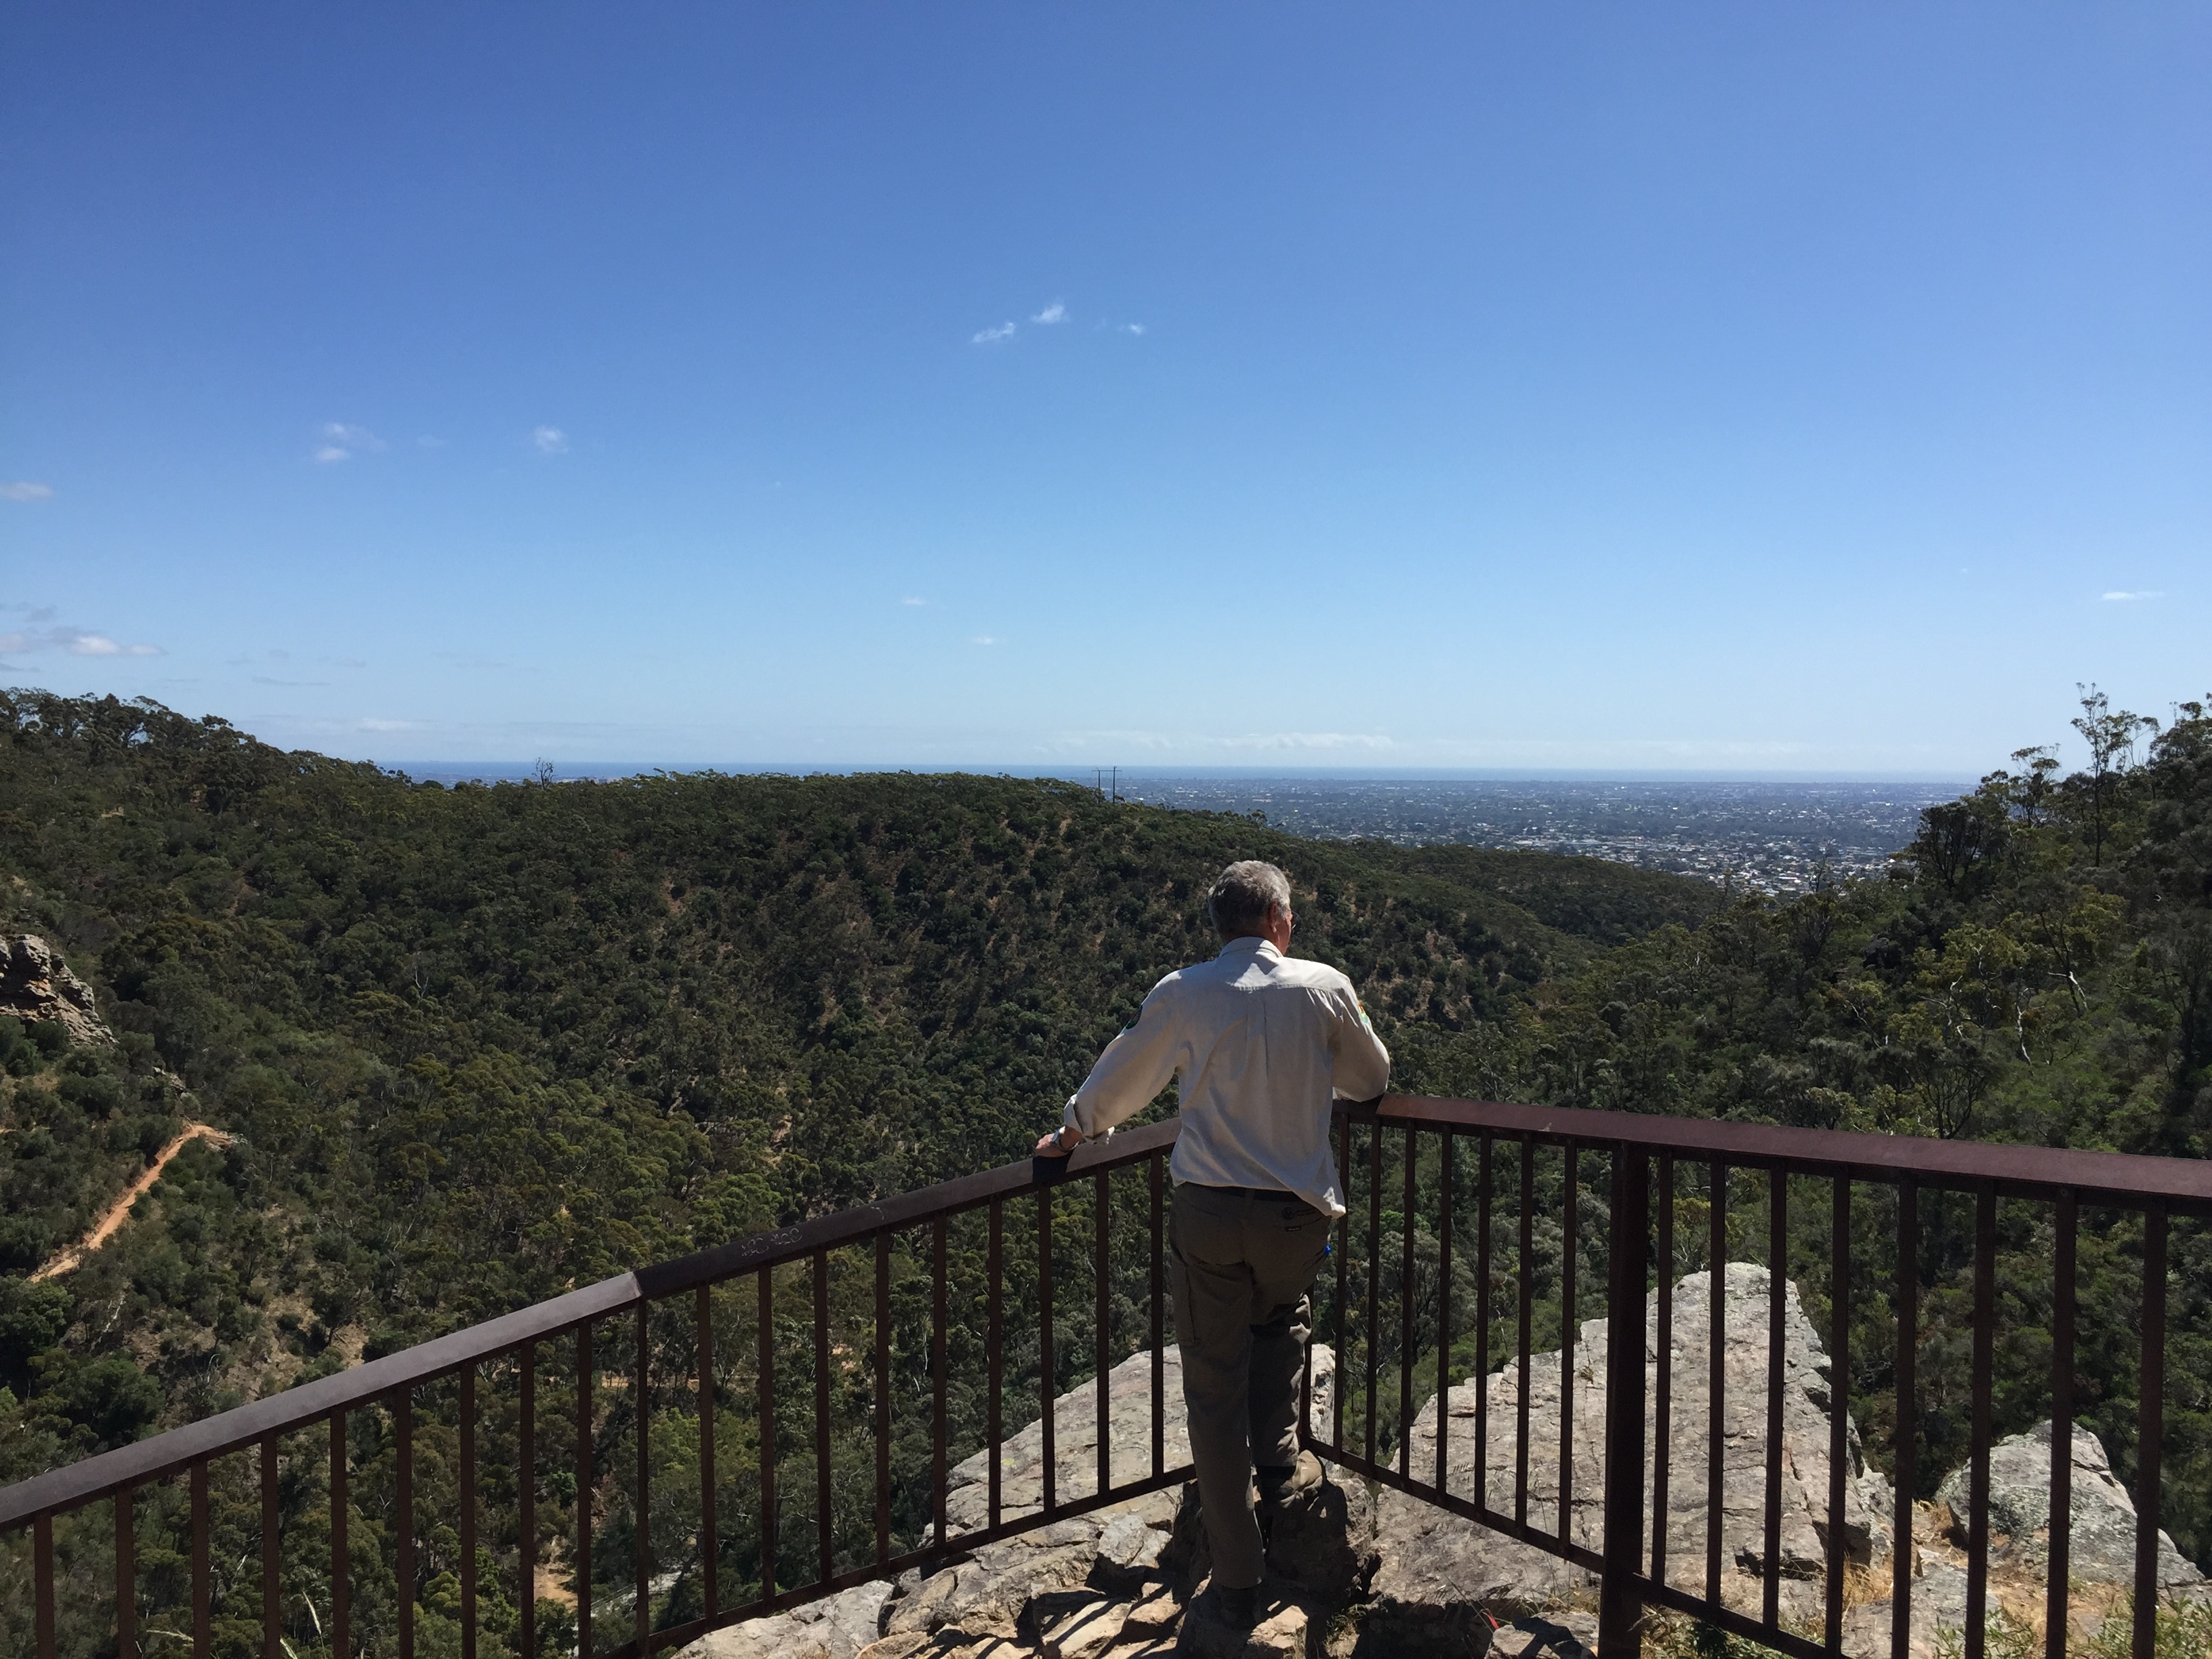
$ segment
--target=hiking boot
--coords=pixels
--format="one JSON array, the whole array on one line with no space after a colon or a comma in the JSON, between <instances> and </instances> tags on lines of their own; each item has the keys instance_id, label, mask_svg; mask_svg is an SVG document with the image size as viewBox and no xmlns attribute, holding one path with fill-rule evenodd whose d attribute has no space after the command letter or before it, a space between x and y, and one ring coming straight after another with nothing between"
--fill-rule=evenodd
<instances>
[{"instance_id":1,"label":"hiking boot","mask_svg":"<svg viewBox=\"0 0 2212 1659\"><path fill-rule=\"evenodd\" d=\"M1320 1487L1324 1477L1321 1462L1311 1452L1301 1451L1293 1465L1288 1468L1261 1468L1256 1470L1259 1500L1263 1510L1279 1511L1304 1502Z\"/></svg>"},{"instance_id":2,"label":"hiking boot","mask_svg":"<svg viewBox=\"0 0 2212 1659\"><path fill-rule=\"evenodd\" d=\"M1231 1629L1242 1632L1252 1631L1257 1622L1257 1587L1231 1588L1216 1585L1216 1611L1221 1622Z\"/></svg>"}]
</instances>

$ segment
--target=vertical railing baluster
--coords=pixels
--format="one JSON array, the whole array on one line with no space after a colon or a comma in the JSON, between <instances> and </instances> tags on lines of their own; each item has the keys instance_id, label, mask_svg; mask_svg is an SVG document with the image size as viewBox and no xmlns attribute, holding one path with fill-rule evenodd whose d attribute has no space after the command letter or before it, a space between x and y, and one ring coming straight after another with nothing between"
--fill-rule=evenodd
<instances>
[{"instance_id":1,"label":"vertical railing baluster","mask_svg":"<svg viewBox=\"0 0 2212 1659\"><path fill-rule=\"evenodd\" d=\"M476 1367L473 1362L461 1370L459 1394L459 1529L462 1659L477 1659L477 1480L476 1433L477 1421Z\"/></svg>"},{"instance_id":2,"label":"vertical railing baluster","mask_svg":"<svg viewBox=\"0 0 2212 1659\"><path fill-rule=\"evenodd\" d=\"M33 1519L33 1632L36 1659L56 1659L56 1615L52 1514L41 1512Z\"/></svg>"},{"instance_id":3,"label":"vertical railing baluster","mask_svg":"<svg viewBox=\"0 0 2212 1659\"><path fill-rule=\"evenodd\" d=\"M1640 1659L1642 1602L1637 1582L1644 1555L1642 1532L1646 1376L1643 1346L1646 1256L1650 1236L1648 1160L1645 1152L1621 1145L1613 1148L1608 1237L1607 1317L1611 1334L1603 1389L1606 1399L1604 1504L1598 1659Z\"/></svg>"},{"instance_id":4,"label":"vertical railing baluster","mask_svg":"<svg viewBox=\"0 0 2212 1659\"><path fill-rule=\"evenodd\" d=\"M1109 1265L1110 1197L1109 1172L1101 1169L1094 1176L1094 1360L1096 1492L1103 1495L1111 1486L1109 1381L1110 1295Z\"/></svg>"},{"instance_id":5,"label":"vertical railing baluster","mask_svg":"<svg viewBox=\"0 0 2212 1659\"><path fill-rule=\"evenodd\" d=\"M536 1655L535 1607L538 1554L535 1504L538 1480L535 1442L536 1344L526 1343L519 1353L518 1445L515 1477L518 1496L518 1652L530 1659ZM348 1659L342 1651L335 1654L333 1659Z\"/></svg>"},{"instance_id":6,"label":"vertical railing baluster","mask_svg":"<svg viewBox=\"0 0 2212 1659\"><path fill-rule=\"evenodd\" d=\"M191 1464L189 1477L189 1500L191 1528L192 1638L195 1659L212 1659L210 1530L209 1510L209 1474L205 1461Z\"/></svg>"},{"instance_id":7,"label":"vertical railing baluster","mask_svg":"<svg viewBox=\"0 0 2212 1659\"><path fill-rule=\"evenodd\" d=\"M259 1480L262 1628L262 1659L282 1659L281 1540L279 1515L278 1447L276 1436L264 1437L258 1448Z\"/></svg>"},{"instance_id":8,"label":"vertical railing baluster","mask_svg":"<svg viewBox=\"0 0 2212 1659\"><path fill-rule=\"evenodd\" d=\"M1786 1246L1787 1174L1778 1166L1769 1170L1769 1319L1767 1365L1766 1468L1762 1619L1771 1627L1779 1623L1781 1511L1786 1293L1788 1288Z\"/></svg>"},{"instance_id":9,"label":"vertical railing baluster","mask_svg":"<svg viewBox=\"0 0 2212 1659\"><path fill-rule=\"evenodd\" d=\"M1165 1162L1163 1155L1156 1153L1147 1161L1150 1238L1150 1297L1152 1472L1156 1479L1164 1473L1164 1192ZM1306 1408L1310 1413L1310 1385L1306 1392Z\"/></svg>"},{"instance_id":10,"label":"vertical railing baluster","mask_svg":"<svg viewBox=\"0 0 2212 1659\"><path fill-rule=\"evenodd\" d=\"M814 1364L814 1409L816 1436L817 1545L820 1578L826 1580L834 1576L834 1531L830 1372L829 1261L826 1249L816 1251L813 1259Z\"/></svg>"},{"instance_id":11,"label":"vertical railing baluster","mask_svg":"<svg viewBox=\"0 0 2212 1659\"><path fill-rule=\"evenodd\" d=\"M137 1659L136 1613L136 1576L134 1522L135 1490L127 1488L116 1493L113 1503L116 1627L118 1659Z\"/></svg>"},{"instance_id":12,"label":"vertical railing baluster","mask_svg":"<svg viewBox=\"0 0 2212 1659\"><path fill-rule=\"evenodd\" d=\"M1332 1443L1340 1455L1344 1451L1346 1401L1350 1379L1348 1352L1348 1277L1352 1128L1349 1115L1339 1117L1338 1170L1344 1210L1338 1218L1336 1230L1335 1339L1332 1385Z\"/></svg>"},{"instance_id":13,"label":"vertical railing baluster","mask_svg":"<svg viewBox=\"0 0 2212 1659\"><path fill-rule=\"evenodd\" d=\"M349 1495L347 1415L343 1410L330 1417L331 1558L331 1645L332 1659L350 1659L350 1572L349 1535ZM534 1607L525 1612L523 1631L530 1632ZM534 1648L524 1647L525 1654L534 1655Z\"/></svg>"},{"instance_id":14,"label":"vertical railing baluster","mask_svg":"<svg viewBox=\"0 0 2212 1659\"><path fill-rule=\"evenodd\" d=\"M1911 1590L1913 1579L1913 1507L1917 1492L1917 1183L1908 1176L1899 1187L1894 1302L1896 1330L1893 1370L1895 1391L1893 1462L1896 1473L1892 1599L1892 1659L1906 1659L1911 1650Z\"/></svg>"},{"instance_id":15,"label":"vertical railing baluster","mask_svg":"<svg viewBox=\"0 0 2212 1659\"><path fill-rule=\"evenodd\" d=\"M578 1659L592 1659L592 1499L593 1473L594 1362L592 1325L587 1320L577 1328L574 1472L575 1486L574 1515L575 1549L572 1570L572 1591L575 1599L578 1625Z\"/></svg>"},{"instance_id":16,"label":"vertical railing baluster","mask_svg":"<svg viewBox=\"0 0 2212 1659\"><path fill-rule=\"evenodd\" d=\"M1437 1461L1434 1486L1438 1492L1448 1492L1449 1358L1452 1342L1451 1304L1455 1130L1447 1125L1440 1133L1440 1159L1438 1243L1437 1360L1436 1377L1437 1422Z\"/></svg>"},{"instance_id":17,"label":"vertical railing baluster","mask_svg":"<svg viewBox=\"0 0 2212 1659\"><path fill-rule=\"evenodd\" d=\"M2158 1564L2161 1491L2168 1233L2168 1215L2163 1205L2153 1204L2146 1212L2143 1262L2136 1505L2137 1518L2132 1659L2154 1659L2155 1619L2158 1607Z\"/></svg>"},{"instance_id":18,"label":"vertical railing baluster","mask_svg":"<svg viewBox=\"0 0 2212 1659\"><path fill-rule=\"evenodd\" d=\"M2072 1478L2073 1392L2077 1310L2075 1279L2078 1220L2075 1194L2069 1189L2059 1197L2054 1220L2053 1339L2051 1362L2051 1463L2050 1480L2045 1659L2066 1659L2070 1551L2070 1504Z\"/></svg>"},{"instance_id":19,"label":"vertical railing baluster","mask_svg":"<svg viewBox=\"0 0 2212 1659\"><path fill-rule=\"evenodd\" d=\"M1723 1477L1725 1437L1726 1265L1727 1246L1726 1219L1729 1170L1716 1161L1710 1170L1709 1243L1708 1437L1706 1480L1706 1597L1712 1602L1720 1603L1723 1553Z\"/></svg>"},{"instance_id":20,"label":"vertical railing baluster","mask_svg":"<svg viewBox=\"0 0 2212 1659\"><path fill-rule=\"evenodd\" d=\"M1994 1362L1996 1214L1995 1187L1984 1181L1977 1193L1973 1273L1967 1539L1967 1575L1964 1647L1965 1659L1982 1659L1986 1645L1987 1583L1989 1539L1990 1455L1992 1430L1991 1372Z\"/></svg>"},{"instance_id":21,"label":"vertical railing baluster","mask_svg":"<svg viewBox=\"0 0 2212 1659\"><path fill-rule=\"evenodd\" d=\"M1003 1272L1003 1200L994 1196L988 1207L987 1259L988 1358L987 1438L988 1444L987 1526L994 1531L1001 1521L1003 1482L1002 1419L1003 1363L1003 1314L1000 1281Z\"/></svg>"},{"instance_id":22,"label":"vertical railing baluster","mask_svg":"<svg viewBox=\"0 0 2212 1659\"><path fill-rule=\"evenodd\" d=\"M1411 1427L1413 1416L1413 1368L1416 1354L1414 1293L1414 1254L1418 1139L1416 1128L1409 1123L1404 1130L1405 1151L1401 1224L1401 1324L1400 1334L1399 1445L1395 1462L1401 1473L1411 1480Z\"/></svg>"},{"instance_id":23,"label":"vertical railing baluster","mask_svg":"<svg viewBox=\"0 0 2212 1659\"><path fill-rule=\"evenodd\" d=\"M933 1285L932 1325L933 1419L933 1479L934 1527L937 1545L943 1546L949 1534L947 1504L948 1424L948 1358L949 1335L947 1303L948 1252L947 1222L940 1213L933 1227Z\"/></svg>"},{"instance_id":24,"label":"vertical railing baluster","mask_svg":"<svg viewBox=\"0 0 2212 1659\"><path fill-rule=\"evenodd\" d=\"M718 1480L715 1464L716 1411L714 1383L711 1286L697 1285L694 1297L695 1352L701 1503L699 1539L703 1611L710 1616L719 1610L719 1521Z\"/></svg>"},{"instance_id":25,"label":"vertical railing baluster","mask_svg":"<svg viewBox=\"0 0 2212 1659\"><path fill-rule=\"evenodd\" d=\"M1561 1279L1562 1324L1560 1367L1559 1468L1557 1535L1563 1543L1573 1542L1572 1515L1576 1323L1576 1270L1578 1258L1577 1211L1579 1146L1570 1139L1563 1147L1563 1249Z\"/></svg>"},{"instance_id":26,"label":"vertical railing baluster","mask_svg":"<svg viewBox=\"0 0 2212 1659\"><path fill-rule=\"evenodd\" d=\"M759 1270L757 1286L757 1419L762 1574L761 1594L764 1599L776 1595L777 1540L777 1449L775 1443L774 1300L773 1269L765 1267Z\"/></svg>"},{"instance_id":27,"label":"vertical railing baluster","mask_svg":"<svg viewBox=\"0 0 2212 1659\"><path fill-rule=\"evenodd\" d=\"M1531 1348L1533 1326L1534 1144L1525 1133L1521 1139L1521 1179L1518 1254L1517 1407L1516 1436L1515 1522L1525 1528L1528 1521L1531 1423Z\"/></svg>"},{"instance_id":28,"label":"vertical railing baluster","mask_svg":"<svg viewBox=\"0 0 2212 1659\"><path fill-rule=\"evenodd\" d=\"M1382 1173L1382 1129L1378 1119L1369 1123L1369 1224L1366 1242L1367 1265L1364 1445L1364 1457L1372 1465L1378 1451L1377 1387L1379 1372L1380 1261L1381 1196Z\"/></svg>"},{"instance_id":29,"label":"vertical railing baluster","mask_svg":"<svg viewBox=\"0 0 2212 1659\"><path fill-rule=\"evenodd\" d=\"M634 1361L634 1497L633 1500L634 1639L640 1659L646 1654L651 1629L650 1458L650 1363L649 1304L641 1300L636 1309Z\"/></svg>"},{"instance_id":30,"label":"vertical railing baluster","mask_svg":"<svg viewBox=\"0 0 2212 1659\"><path fill-rule=\"evenodd\" d=\"M1473 1501L1479 1509L1487 1508L1488 1418L1492 1258L1492 1229L1493 1136L1486 1131L1479 1143L1477 1181L1477 1301L1475 1375L1476 1384L1474 1468L1473 1476Z\"/></svg>"},{"instance_id":31,"label":"vertical railing baluster","mask_svg":"<svg viewBox=\"0 0 2212 1659\"><path fill-rule=\"evenodd\" d=\"M1671 1426L1673 1289L1674 1196L1672 1153L1662 1152L1656 1159L1656 1206L1655 1358L1651 1503L1650 1577L1656 1583L1665 1583Z\"/></svg>"},{"instance_id":32,"label":"vertical railing baluster","mask_svg":"<svg viewBox=\"0 0 2212 1659\"><path fill-rule=\"evenodd\" d=\"M398 1606L398 1652L400 1659L414 1659L416 1630L415 1536L417 1519L413 1500L413 1411L411 1386L400 1389L394 1397L397 1472L393 1522L396 1532L396 1591ZM580 1651L588 1659L589 1649Z\"/></svg>"},{"instance_id":33,"label":"vertical railing baluster","mask_svg":"<svg viewBox=\"0 0 2212 1659\"><path fill-rule=\"evenodd\" d=\"M1831 1240L1831 1382L1825 1647L1830 1654L1841 1654L1844 1610L1844 1522L1850 1398L1850 1187L1848 1176L1837 1176L1832 1186Z\"/></svg>"},{"instance_id":34,"label":"vertical railing baluster","mask_svg":"<svg viewBox=\"0 0 2212 1659\"><path fill-rule=\"evenodd\" d=\"M1041 1501L1042 1513L1050 1516L1057 1508L1056 1452L1056 1415L1053 1408L1056 1389L1053 1336L1054 1277L1053 1273L1053 1190L1044 1186L1037 1193L1037 1228L1039 1324L1039 1376L1042 1467Z\"/></svg>"},{"instance_id":35,"label":"vertical railing baluster","mask_svg":"<svg viewBox=\"0 0 2212 1659\"><path fill-rule=\"evenodd\" d=\"M874 1392L876 1503L875 1510L876 1553L878 1564L890 1558L890 1462L891 1431L890 1331L890 1291L892 1236L887 1231L878 1234L875 1240Z\"/></svg>"}]
</instances>

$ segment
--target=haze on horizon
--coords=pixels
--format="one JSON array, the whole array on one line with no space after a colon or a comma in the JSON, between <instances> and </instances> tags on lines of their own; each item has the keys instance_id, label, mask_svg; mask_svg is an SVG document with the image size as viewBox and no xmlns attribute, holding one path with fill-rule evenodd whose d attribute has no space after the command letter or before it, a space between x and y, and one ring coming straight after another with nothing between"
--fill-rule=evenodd
<instances>
[{"instance_id":1,"label":"haze on horizon","mask_svg":"<svg viewBox=\"0 0 2212 1659\"><path fill-rule=\"evenodd\" d=\"M952 765L1970 776L2067 732L2077 680L2149 714L2212 686L2212 15L2201 7L1540 8L665 6L130 9L33 3L0 15L0 683L154 697L287 744L384 761Z\"/></svg>"}]
</instances>

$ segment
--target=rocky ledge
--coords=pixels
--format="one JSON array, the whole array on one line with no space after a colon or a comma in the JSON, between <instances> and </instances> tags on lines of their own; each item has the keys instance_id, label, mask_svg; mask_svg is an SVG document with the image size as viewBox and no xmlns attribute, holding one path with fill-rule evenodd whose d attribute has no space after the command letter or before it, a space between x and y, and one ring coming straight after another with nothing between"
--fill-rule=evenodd
<instances>
[{"instance_id":1,"label":"rocky ledge","mask_svg":"<svg viewBox=\"0 0 2212 1659\"><path fill-rule=\"evenodd\" d=\"M930 1576L867 1584L810 1607L720 1632L685 1650L684 1659L1144 1659L1168 1654L1354 1659L1410 1653L1470 1659L1493 1647L1501 1659L1585 1659L1595 1638L1595 1578L1582 1570L1400 1492L1333 1476L1312 1501L1274 1527L1259 1628L1236 1632L1214 1618L1194 1486L1167 1489L978 1548ZM1756 1615L1764 1583L1769 1282L1763 1267L1732 1262L1724 1270L1723 1462L1719 1527L1725 1601ZM1781 1617L1795 1629L1818 1632L1825 1611L1831 1365L1790 1285L1784 1285L1782 1433ZM1574 1425L1565 1521L1573 1540L1594 1550L1601 1545L1607 1321L1580 1326L1570 1376L1558 1352L1531 1356L1527 1509L1532 1525L1558 1527L1562 1407L1571 1403ZM1666 1539L1668 1582L1701 1592L1706 1560L1711 1279L1697 1273L1674 1287ZM1423 1407L1408 1432L1413 1469L1433 1472L1441 1420L1449 1491L1472 1498L1479 1466L1491 1506L1511 1513L1516 1475L1512 1436L1521 1407L1517 1367L1457 1386ZM1991 1602L2027 1626L2039 1626L2049 1543L2049 1425L1998 1443L1991 1455ZM1846 1654L1862 1659L1888 1654L1894 1505L1890 1484L1863 1459L1856 1424L1846 1420L1843 1517ZM2135 1511L2094 1436L2075 1431L2071 1515L2077 1620L2092 1628L2131 1580ZM1914 1515L1912 1653L1931 1656L1964 1620L1963 1469ZM1152 1357L1145 1351L1108 1373L1109 1445L1114 1481L1139 1480L1152 1469ZM1054 1401L1056 1492L1065 1500L1096 1492L1096 1395L1089 1382ZM1043 1477L1042 1425L1033 1422L1001 1445L1002 1513L1036 1514ZM947 1522L957 1535L987 1524L988 1455L981 1452L953 1470ZM1161 1433L1168 1467L1188 1458L1178 1355L1164 1354ZM2202 1577L2161 1534L2161 1582L2172 1594L2207 1594ZM1334 1354L1316 1345L1314 1422L1330 1420ZM1656 1308L1644 1328L1644 1362L1656 1382ZM1476 1401L1486 1399L1489 1446L1476 1439Z\"/></svg>"}]
</instances>

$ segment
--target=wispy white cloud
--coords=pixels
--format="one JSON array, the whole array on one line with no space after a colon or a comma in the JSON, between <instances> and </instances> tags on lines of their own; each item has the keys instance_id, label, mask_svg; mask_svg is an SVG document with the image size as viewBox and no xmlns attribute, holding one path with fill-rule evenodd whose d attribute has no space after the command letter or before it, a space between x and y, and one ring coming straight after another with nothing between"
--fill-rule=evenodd
<instances>
[{"instance_id":1,"label":"wispy white cloud","mask_svg":"<svg viewBox=\"0 0 2212 1659\"><path fill-rule=\"evenodd\" d=\"M1000 637L988 635L971 635L969 643L981 647L994 647L1003 642Z\"/></svg>"},{"instance_id":2,"label":"wispy white cloud","mask_svg":"<svg viewBox=\"0 0 2212 1659\"><path fill-rule=\"evenodd\" d=\"M58 650L75 656L149 658L166 654L160 647L146 643L123 643L110 636L74 628L62 627L0 633L0 655L25 655Z\"/></svg>"},{"instance_id":3,"label":"wispy white cloud","mask_svg":"<svg viewBox=\"0 0 2212 1659\"><path fill-rule=\"evenodd\" d=\"M315 450L314 458L319 463L331 464L345 461L356 454L380 453L387 447L386 443L367 428L342 422L330 422L324 424L319 432L324 442Z\"/></svg>"},{"instance_id":4,"label":"wispy white cloud","mask_svg":"<svg viewBox=\"0 0 2212 1659\"><path fill-rule=\"evenodd\" d=\"M1010 320L998 326L981 330L971 337L971 343L976 345L992 345L1002 343L1014 337L1018 331L1016 324Z\"/></svg>"},{"instance_id":5,"label":"wispy white cloud","mask_svg":"<svg viewBox=\"0 0 2212 1659\"><path fill-rule=\"evenodd\" d=\"M541 425L532 429L532 441L535 447L543 454L552 455L566 453L569 447L568 436L562 429L549 425Z\"/></svg>"},{"instance_id":6,"label":"wispy white cloud","mask_svg":"<svg viewBox=\"0 0 2212 1659\"><path fill-rule=\"evenodd\" d=\"M2161 590L2115 590L2105 592L2102 595L2102 600L2109 602L2128 602L2151 599L2164 597Z\"/></svg>"},{"instance_id":7,"label":"wispy white cloud","mask_svg":"<svg viewBox=\"0 0 2212 1659\"><path fill-rule=\"evenodd\" d=\"M29 481L0 482L0 499L25 503L42 501L52 498L54 493L51 486L42 483Z\"/></svg>"},{"instance_id":8,"label":"wispy white cloud","mask_svg":"<svg viewBox=\"0 0 2212 1659\"><path fill-rule=\"evenodd\" d=\"M917 596L906 596L900 600L901 606L908 607L924 607L929 603L926 599Z\"/></svg>"},{"instance_id":9,"label":"wispy white cloud","mask_svg":"<svg viewBox=\"0 0 2212 1659\"><path fill-rule=\"evenodd\" d=\"M1060 324L1066 320L1067 312L1064 301L1055 301L1047 306L1032 318L1032 321L1040 325L1049 325Z\"/></svg>"},{"instance_id":10,"label":"wispy white cloud","mask_svg":"<svg viewBox=\"0 0 2212 1659\"><path fill-rule=\"evenodd\" d=\"M1133 336L1143 336L1146 331L1146 325L1140 323L1131 323L1123 325L1125 331Z\"/></svg>"},{"instance_id":11,"label":"wispy white cloud","mask_svg":"<svg viewBox=\"0 0 2212 1659\"><path fill-rule=\"evenodd\" d=\"M426 723L415 720L364 717L356 722L357 728L368 732L406 732L419 729Z\"/></svg>"}]
</instances>

